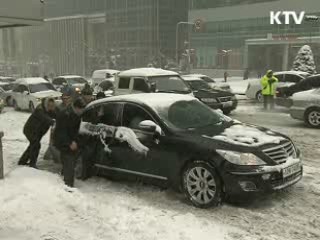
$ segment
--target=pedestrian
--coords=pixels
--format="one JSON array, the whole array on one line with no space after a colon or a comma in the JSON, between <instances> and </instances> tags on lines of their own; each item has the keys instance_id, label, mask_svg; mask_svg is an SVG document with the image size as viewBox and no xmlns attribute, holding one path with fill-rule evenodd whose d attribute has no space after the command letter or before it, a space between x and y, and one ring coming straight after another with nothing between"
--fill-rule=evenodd
<instances>
[{"instance_id":1,"label":"pedestrian","mask_svg":"<svg viewBox=\"0 0 320 240\"><path fill-rule=\"evenodd\" d=\"M224 74L224 81L227 82L229 76L227 71L225 71Z\"/></svg>"},{"instance_id":2,"label":"pedestrian","mask_svg":"<svg viewBox=\"0 0 320 240\"><path fill-rule=\"evenodd\" d=\"M278 79L273 75L273 71L272 70L268 70L265 76L262 77L261 81L262 93L264 101L264 109L267 111L269 104L271 109L274 109L274 98L276 91L276 86L278 82Z\"/></svg>"},{"instance_id":3,"label":"pedestrian","mask_svg":"<svg viewBox=\"0 0 320 240\"><path fill-rule=\"evenodd\" d=\"M98 92L96 96L96 100L100 100L101 99L106 98L106 96L104 92Z\"/></svg>"},{"instance_id":4,"label":"pedestrian","mask_svg":"<svg viewBox=\"0 0 320 240\"><path fill-rule=\"evenodd\" d=\"M46 134L50 127L54 125L55 111L55 103L54 99L50 98L42 99L42 102L35 110L29 118L26 123L23 130L24 134L27 138L30 143L28 147L19 160L18 165L29 165L30 167L37 168L37 161L41 145L40 143L43 136Z\"/></svg>"},{"instance_id":5,"label":"pedestrian","mask_svg":"<svg viewBox=\"0 0 320 240\"><path fill-rule=\"evenodd\" d=\"M83 98L86 103L86 105L87 105L94 100L93 97L93 89L91 88L89 84L86 84L84 88L81 92L81 94Z\"/></svg>"},{"instance_id":6,"label":"pedestrian","mask_svg":"<svg viewBox=\"0 0 320 240\"><path fill-rule=\"evenodd\" d=\"M53 136L54 136L53 132L54 130L52 127L50 135L50 140L48 148L45 153L43 158L46 160L52 160L56 163L61 163L60 154L59 150L53 145L54 141ZM71 104L73 92L71 88L67 86L66 86L61 90L62 94L62 98L61 96L62 103L57 106L56 109L56 115L58 115L58 113L64 110Z\"/></svg>"},{"instance_id":7,"label":"pedestrian","mask_svg":"<svg viewBox=\"0 0 320 240\"><path fill-rule=\"evenodd\" d=\"M81 116L86 105L86 104L83 98L79 97L69 106L66 109L59 113L57 117L56 128L54 132L54 145L60 150L62 165L63 163L63 171L64 181L66 185L70 187L74 187L75 168L76 164L78 158L80 153L79 138L79 129L81 121Z\"/></svg>"},{"instance_id":8,"label":"pedestrian","mask_svg":"<svg viewBox=\"0 0 320 240\"><path fill-rule=\"evenodd\" d=\"M246 68L244 72L243 80L248 80L249 79L249 75L250 73L249 68Z\"/></svg>"},{"instance_id":9,"label":"pedestrian","mask_svg":"<svg viewBox=\"0 0 320 240\"><path fill-rule=\"evenodd\" d=\"M50 82L50 80L48 76L46 74L43 78L47 81Z\"/></svg>"}]
</instances>

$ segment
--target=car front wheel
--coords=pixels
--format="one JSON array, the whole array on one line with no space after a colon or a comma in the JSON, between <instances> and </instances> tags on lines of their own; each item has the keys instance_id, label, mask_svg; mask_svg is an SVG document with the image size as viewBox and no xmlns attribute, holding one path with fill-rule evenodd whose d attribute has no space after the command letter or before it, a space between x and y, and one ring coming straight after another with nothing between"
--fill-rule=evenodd
<instances>
[{"instance_id":1,"label":"car front wheel","mask_svg":"<svg viewBox=\"0 0 320 240\"><path fill-rule=\"evenodd\" d=\"M307 110L305 114L305 121L308 125L309 126L315 128L320 128L320 108L313 108L308 110Z\"/></svg>"},{"instance_id":2,"label":"car front wheel","mask_svg":"<svg viewBox=\"0 0 320 240\"><path fill-rule=\"evenodd\" d=\"M16 111L19 111L20 109L16 101L14 99L13 102L13 106Z\"/></svg>"},{"instance_id":3,"label":"car front wheel","mask_svg":"<svg viewBox=\"0 0 320 240\"><path fill-rule=\"evenodd\" d=\"M189 164L186 168L183 173L183 190L188 200L195 206L201 208L206 208L218 206L221 202L222 188L220 179L215 170L211 165L205 162L201 161L196 161Z\"/></svg>"},{"instance_id":4,"label":"car front wheel","mask_svg":"<svg viewBox=\"0 0 320 240\"><path fill-rule=\"evenodd\" d=\"M261 91L259 91L256 95L256 99L259 103L263 103L263 96Z\"/></svg>"},{"instance_id":5,"label":"car front wheel","mask_svg":"<svg viewBox=\"0 0 320 240\"><path fill-rule=\"evenodd\" d=\"M33 102L30 102L29 105L29 110L32 114L34 112L35 108Z\"/></svg>"}]
</instances>

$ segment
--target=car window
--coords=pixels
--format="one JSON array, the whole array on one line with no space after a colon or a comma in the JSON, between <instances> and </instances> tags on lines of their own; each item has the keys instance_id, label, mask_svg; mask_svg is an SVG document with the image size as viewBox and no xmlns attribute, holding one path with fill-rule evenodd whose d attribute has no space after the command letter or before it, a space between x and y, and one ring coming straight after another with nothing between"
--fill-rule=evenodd
<instances>
[{"instance_id":1,"label":"car window","mask_svg":"<svg viewBox=\"0 0 320 240\"><path fill-rule=\"evenodd\" d=\"M14 92L24 93L22 92L27 91L28 91L28 88L26 86L22 85L18 85L14 88Z\"/></svg>"},{"instance_id":2,"label":"car window","mask_svg":"<svg viewBox=\"0 0 320 240\"><path fill-rule=\"evenodd\" d=\"M107 103L109 104L100 105L96 107L85 112L82 117L83 121L88 122L95 124L101 123L112 126L121 126L120 121L122 106L122 104L116 103Z\"/></svg>"},{"instance_id":3,"label":"car window","mask_svg":"<svg viewBox=\"0 0 320 240\"><path fill-rule=\"evenodd\" d=\"M180 76L157 76L153 77L149 77L150 83L155 84L156 90L158 92L166 92L185 93L190 93L191 91L189 87Z\"/></svg>"},{"instance_id":4,"label":"car window","mask_svg":"<svg viewBox=\"0 0 320 240\"><path fill-rule=\"evenodd\" d=\"M71 85L78 84L85 84L88 82L83 78L68 78L66 79L69 84Z\"/></svg>"},{"instance_id":5,"label":"car window","mask_svg":"<svg viewBox=\"0 0 320 240\"><path fill-rule=\"evenodd\" d=\"M282 74L278 74L280 75L275 75L275 76L279 81L280 82L284 82L285 80L284 75Z\"/></svg>"},{"instance_id":6,"label":"car window","mask_svg":"<svg viewBox=\"0 0 320 240\"><path fill-rule=\"evenodd\" d=\"M137 91L146 92L144 93L150 92L149 87L145 80L146 79L140 78L134 78L134 83L133 90Z\"/></svg>"},{"instance_id":7,"label":"car window","mask_svg":"<svg viewBox=\"0 0 320 240\"><path fill-rule=\"evenodd\" d=\"M58 79L54 79L53 82L54 85L62 85L67 82L66 81L66 80L62 78L56 78Z\"/></svg>"},{"instance_id":8,"label":"car window","mask_svg":"<svg viewBox=\"0 0 320 240\"><path fill-rule=\"evenodd\" d=\"M208 77L202 77L200 78L208 83L214 83L216 82L212 79Z\"/></svg>"},{"instance_id":9,"label":"car window","mask_svg":"<svg viewBox=\"0 0 320 240\"><path fill-rule=\"evenodd\" d=\"M285 78L285 82L297 83L301 81L302 79L303 78L297 75L290 74L286 74Z\"/></svg>"},{"instance_id":10,"label":"car window","mask_svg":"<svg viewBox=\"0 0 320 240\"><path fill-rule=\"evenodd\" d=\"M187 81L187 82L190 86L192 90L207 90L211 89L207 82L200 80L202 81L198 80L193 80L195 81Z\"/></svg>"},{"instance_id":11,"label":"car window","mask_svg":"<svg viewBox=\"0 0 320 240\"><path fill-rule=\"evenodd\" d=\"M33 93L47 91L51 90L55 91L55 89L52 84L48 83L40 83L38 84L33 84L29 85L30 92Z\"/></svg>"},{"instance_id":12,"label":"car window","mask_svg":"<svg viewBox=\"0 0 320 240\"><path fill-rule=\"evenodd\" d=\"M132 104L126 104L124 107L122 125L129 128L134 129L139 129L139 123L145 120L149 120L154 121L150 114L140 107Z\"/></svg>"},{"instance_id":13,"label":"car window","mask_svg":"<svg viewBox=\"0 0 320 240\"><path fill-rule=\"evenodd\" d=\"M129 89L130 83L130 78L128 78L120 77L119 81L119 85L118 88L121 89Z\"/></svg>"}]
</instances>

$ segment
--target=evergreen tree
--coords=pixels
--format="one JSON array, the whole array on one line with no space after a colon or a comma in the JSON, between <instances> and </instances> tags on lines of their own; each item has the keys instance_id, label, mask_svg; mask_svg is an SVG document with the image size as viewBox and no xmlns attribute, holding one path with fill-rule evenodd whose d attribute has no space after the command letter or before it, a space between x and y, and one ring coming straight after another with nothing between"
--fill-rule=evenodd
<instances>
[{"instance_id":1,"label":"evergreen tree","mask_svg":"<svg viewBox=\"0 0 320 240\"><path fill-rule=\"evenodd\" d=\"M308 45L304 45L299 51L297 55L293 64L293 70L297 71L301 71L306 72L312 74L316 74L316 68L312 51L310 46Z\"/></svg>"}]
</instances>

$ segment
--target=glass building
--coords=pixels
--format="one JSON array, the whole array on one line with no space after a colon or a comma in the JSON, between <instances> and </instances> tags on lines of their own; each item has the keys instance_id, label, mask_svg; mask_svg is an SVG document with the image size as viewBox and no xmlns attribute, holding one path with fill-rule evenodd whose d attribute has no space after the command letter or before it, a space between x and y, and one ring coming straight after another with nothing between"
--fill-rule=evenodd
<instances>
[{"instance_id":1,"label":"glass building","mask_svg":"<svg viewBox=\"0 0 320 240\"><path fill-rule=\"evenodd\" d=\"M197 55L197 68L231 69L243 69L248 68L252 70L261 71L265 69L284 70L290 69L294 58L298 50L301 46L306 44L311 45L315 56L316 62L320 64L320 22L310 22L304 21L300 26L293 23L286 25L270 25L270 11L278 11L295 10L299 15L302 10L307 14L320 15L320 5L318 0L306 0L302 1L296 0L221 0L214 1L206 0L191 0L191 9L189 13L189 21L194 21L199 20L203 22L203 26L199 31L192 33L192 46L196 49Z\"/></svg>"}]
</instances>

